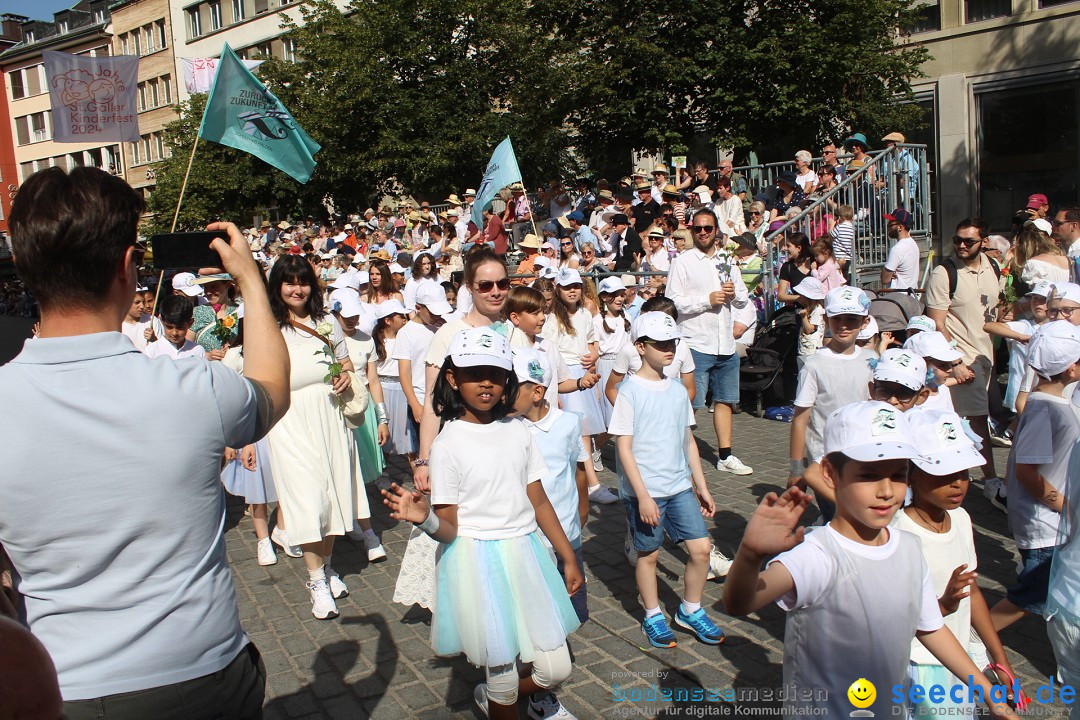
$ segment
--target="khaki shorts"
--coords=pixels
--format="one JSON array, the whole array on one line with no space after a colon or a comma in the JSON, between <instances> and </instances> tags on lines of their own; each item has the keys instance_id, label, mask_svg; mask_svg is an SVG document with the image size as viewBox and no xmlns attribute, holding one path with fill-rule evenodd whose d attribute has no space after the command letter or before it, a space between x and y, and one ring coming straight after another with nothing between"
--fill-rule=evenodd
<instances>
[{"instance_id":1,"label":"khaki shorts","mask_svg":"<svg viewBox=\"0 0 1080 720\"><path fill-rule=\"evenodd\" d=\"M980 358L969 366L974 373L976 377L970 382L950 387L951 397L956 413L965 418L984 416L989 416L988 390L991 377L991 367L985 359Z\"/></svg>"}]
</instances>

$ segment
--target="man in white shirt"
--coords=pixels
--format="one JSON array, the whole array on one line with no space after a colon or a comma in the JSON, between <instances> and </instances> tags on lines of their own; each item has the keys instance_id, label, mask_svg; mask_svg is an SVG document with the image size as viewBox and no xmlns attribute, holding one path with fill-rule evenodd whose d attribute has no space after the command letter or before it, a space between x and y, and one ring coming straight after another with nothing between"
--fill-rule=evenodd
<instances>
[{"instance_id":1,"label":"man in white shirt","mask_svg":"<svg viewBox=\"0 0 1080 720\"><path fill-rule=\"evenodd\" d=\"M727 236L742 234L746 229L742 200L732 192L731 181L728 177L721 177L716 180L718 200L714 207L717 217L719 230Z\"/></svg>"},{"instance_id":2,"label":"man in white shirt","mask_svg":"<svg viewBox=\"0 0 1080 720\"><path fill-rule=\"evenodd\" d=\"M883 217L888 221L887 234L896 241L889 253L880 275L881 285L892 289L906 289L918 287L919 275L920 251L917 244L910 234L913 219L910 212L901 207Z\"/></svg>"},{"instance_id":3,"label":"man in white shirt","mask_svg":"<svg viewBox=\"0 0 1080 720\"><path fill-rule=\"evenodd\" d=\"M695 367L695 409L703 407L710 391L714 407L713 420L718 442L718 469L738 475L749 475L754 471L731 453L733 405L739 401L739 359L733 334L732 308L743 308L749 301L748 292L734 259L717 249L717 215L710 209L701 209L694 215L691 227L695 247L677 256L671 261L666 294L676 305L679 312L679 329L684 341L689 344Z\"/></svg>"}]
</instances>

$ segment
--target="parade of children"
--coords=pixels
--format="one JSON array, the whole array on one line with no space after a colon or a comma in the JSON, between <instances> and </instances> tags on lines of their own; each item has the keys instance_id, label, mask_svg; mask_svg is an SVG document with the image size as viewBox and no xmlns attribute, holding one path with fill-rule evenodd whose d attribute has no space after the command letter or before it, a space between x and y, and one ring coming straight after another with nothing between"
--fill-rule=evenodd
<instances>
[{"instance_id":1,"label":"parade of children","mask_svg":"<svg viewBox=\"0 0 1080 720\"><path fill-rule=\"evenodd\" d=\"M142 404L127 405L134 433L118 439L95 416L100 405L77 403L84 425L122 473L142 473L177 461L166 453L148 454L138 433L198 433L218 497L214 548L182 548L192 568L218 562L232 581L216 581L239 612L228 641L249 650L276 717L478 717L550 720L603 717L597 706L663 717L701 717L757 707L751 702L708 699L753 688L784 688L760 706L771 714L852 717L1014 716L1040 703L1070 706L1080 674L1080 394L1080 284L1039 280L989 299L976 328L924 302L898 321L877 310L883 296L857 274L862 226L848 205L813 240L793 228L770 247L783 255L773 268L753 233L725 235L711 207L671 206L678 193L658 164L654 205L644 169L597 194L631 215L592 213L553 183L541 220L509 208L498 253L458 194L444 209L403 200L339 222L273 220L248 232L220 222L222 267L139 270L134 235L118 253L98 333L124 345L105 351L160 377L183 372L201 409L219 386L248 404L194 428L182 402L143 416ZM55 570L85 561L146 568L174 551L167 542L133 556L121 544L101 561L93 533L29 546L0 502L0 610L33 631L82 602L109 609L144 602L181 617L189 610L184 578L166 599L140 594L155 573L126 576L76 602ZM91 381L59 345L67 305L49 302L48 274L26 268L28 291L45 299L43 324L1 373L9 408L31 408L34 391L80 399ZM85 695L71 672L100 675L50 631L42 639L67 712L92 699L102 718L256 718L259 714L126 713L123 696L156 685ZM988 400L1003 474L997 486L984 476L987 445L966 400L976 379L961 337L965 328L1003 341ZM104 532L150 533L135 501L97 519ZM771 351L776 378L755 410L745 391ZM158 685L218 679L227 669L193 662L190 678L162 672ZM102 633L153 634L153 626L104 619ZM254 379L265 372L267 337L275 343L277 383ZM28 507L23 485L1 480L15 506ZM554 204L576 213L565 224L545 216ZM450 270L442 234L461 241ZM15 236L16 263L36 258ZM188 515L163 524L183 536ZM961 269L956 293L976 283ZM177 502L175 496L148 494L147 502ZM754 469L732 455L733 438ZM631 688L652 700L623 701Z\"/></svg>"}]
</instances>

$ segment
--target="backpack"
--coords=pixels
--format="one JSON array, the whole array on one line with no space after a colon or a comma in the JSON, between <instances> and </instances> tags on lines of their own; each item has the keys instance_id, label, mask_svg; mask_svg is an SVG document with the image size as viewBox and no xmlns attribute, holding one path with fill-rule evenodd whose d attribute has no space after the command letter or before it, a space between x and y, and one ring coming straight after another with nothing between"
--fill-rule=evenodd
<instances>
[{"instance_id":1,"label":"backpack","mask_svg":"<svg viewBox=\"0 0 1080 720\"><path fill-rule=\"evenodd\" d=\"M953 299L956 290L958 279L958 268L953 258L949 257L942 261L941 265L945 268L947 274L949 286L949 299ZM992 258L987 256L993 270L997 279L1000 279L1002 273L999 264Z\"/></svg>"}]
</instances>

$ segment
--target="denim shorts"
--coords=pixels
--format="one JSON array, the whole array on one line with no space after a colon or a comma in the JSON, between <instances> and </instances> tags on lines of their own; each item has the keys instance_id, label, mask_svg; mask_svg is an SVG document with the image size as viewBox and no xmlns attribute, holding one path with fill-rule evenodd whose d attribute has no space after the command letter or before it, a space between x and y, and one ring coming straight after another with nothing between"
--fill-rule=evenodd
<instances>
[{"instance_id":1,"label":"denim shorts","mask_svg":"<svg viewBox=\"0 0 1080 720\"><path fill-rule=\"evenodd\" d=\"M691 354L695 365L694 376L696 391L693 406L695 410L705 406L706 396L711 390L712 403L736 404L740 399L739 382L740 359L736 352L729 355L715 355L699 352L691 348Z\"/></svg>"},{"instance_id":2,"label":"denim shorts","mask_svg":"<svg viewBox=\"0 0 1080 720\"><path fill-rule=\"evenodd\" d=\"M708 530L697 499L692 489L687 489L672 496L661 498L653 498L659 509L660 521L657 526L647 525L641 521L637 499L627 495L624 500L626 508L628 525L631 529L635 549L639 552L648 553L658 550L662 546L665 530L672 541L678 542L708 537Z\"/></svg>"},{"instance_id":3,"label":"denim shorts","mask_svg":"<svg viewBox=\"0 0 1080 720\"><path fill-rule=\"evenodd\" d=\"M1047 598L1051 566L1056 547L1052 546L1040 548L1019 549L1023 566L1017 577L1018 584L1007 591L1007 599L1016 606L1034 614L1042 615Z\"/></svg>"}]
</instances>

